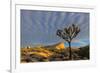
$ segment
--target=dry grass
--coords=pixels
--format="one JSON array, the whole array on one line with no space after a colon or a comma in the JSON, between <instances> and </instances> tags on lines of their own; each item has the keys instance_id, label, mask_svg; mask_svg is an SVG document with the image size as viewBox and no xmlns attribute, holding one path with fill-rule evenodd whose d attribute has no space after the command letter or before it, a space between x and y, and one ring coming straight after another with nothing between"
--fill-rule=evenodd
<instances>
[{"instance_id":1,"label":"dry grass","mask_svg":"<svg viewBox=\"0 0 100 73\"><path fill-rule=\"evenodd\" d=\"M37 62L41 62L56 61L65 61L69 60L69 48L66 48L63 46L62 45L62 43L59 47L59 43L57 47L57 45L45 46L41 46L40 48L40 46L28 48L21 48L21 63L26 63ZM72 50L72 60L76 60L89 59L87 57L88 53L86 52L87 55L83 55L85 54L85 50L81 50L78 48L73 47ZM88 46L86 51L90 51L88 49ZM63 48L61 47L64 47L64 48Z\"/></svg>"}]
</instances>

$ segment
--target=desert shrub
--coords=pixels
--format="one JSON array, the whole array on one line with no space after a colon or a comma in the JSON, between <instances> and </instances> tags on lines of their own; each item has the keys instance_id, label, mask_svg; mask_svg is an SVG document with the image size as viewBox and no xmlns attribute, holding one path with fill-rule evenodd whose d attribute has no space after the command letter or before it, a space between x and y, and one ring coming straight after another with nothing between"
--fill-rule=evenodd
<instances>
[{"instance_id":1,"label":"desert shrub","mask_svg":"<svg viewBox=\"0 0 100 73\"><path fill-rule=\"evenodd\" d=\"M21 61L24 62L22 61L27 62L32 62L32 58L28 56L24 57L23 58Z\"/></svg>"},{"instance_id":2,"label":"desert shrub","mask_svg":"<svg viewBox=\"0 0 100 73\"><path fill-rule=\"evenodd\" d=\"M89 46L85 46L85 47L80 48L80 50L78 54L84 59L84 58L87 59L85 58L90 59L90 55L89 57L90 53L89 50Z\"/></svg>"}]
</instances>

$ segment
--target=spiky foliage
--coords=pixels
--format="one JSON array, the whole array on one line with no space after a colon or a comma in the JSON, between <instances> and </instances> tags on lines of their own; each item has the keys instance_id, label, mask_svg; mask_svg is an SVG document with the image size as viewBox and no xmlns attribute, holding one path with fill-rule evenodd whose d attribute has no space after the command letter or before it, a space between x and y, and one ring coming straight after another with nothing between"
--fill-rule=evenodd
<instances>
[{"instance_id":1,"label":"spiky foliage","mask_svg":"<svg viewBox=\"0 0 100 73\"><path fill-rule=\"evenodd\" d=\"M63 39L68 42L69 46L69 59L72 59L71 47L71 43L72 39L76 37L80 31L80 28L74 24L70 25L72 26L66 27L65 28L61 30L62 29L58 29L56 34Z\"/></svg>"}]
</instances>

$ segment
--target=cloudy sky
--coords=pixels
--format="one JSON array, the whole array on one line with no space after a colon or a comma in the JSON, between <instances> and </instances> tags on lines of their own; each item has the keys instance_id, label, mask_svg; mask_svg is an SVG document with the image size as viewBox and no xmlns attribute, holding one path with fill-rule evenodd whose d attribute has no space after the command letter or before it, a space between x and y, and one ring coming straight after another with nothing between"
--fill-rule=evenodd
<instances>
[{"instance_id":1,"label":"cloudy sky","mask_svg":"<svg viewBox=\"0 0 100 73\"><path fill-rule=\"evenodd\" d=\"M39 44L46 45L53 44L64 41L65 40L63 40L56 35L57 28L58 29L63 29L65 27L69 26L74 23L75 24L79 26L81 30L77 37L73 39L72 44L72 46L83 46L89 44L89 13L75 12L66 12L50 11L44 11L28 10L21 10L20 14L21 12L21 47L24 47L30 45L35 45ZM67 45L67 44L68 43L64 44Z\"/></svg>"}]
</instances>

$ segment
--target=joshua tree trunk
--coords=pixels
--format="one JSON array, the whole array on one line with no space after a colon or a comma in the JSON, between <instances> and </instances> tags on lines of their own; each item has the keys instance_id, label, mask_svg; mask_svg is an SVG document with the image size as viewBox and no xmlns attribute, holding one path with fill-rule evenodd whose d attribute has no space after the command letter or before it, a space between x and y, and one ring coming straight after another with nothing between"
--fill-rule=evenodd
<instances>
[{"instance_id":1,"label":"joshua tree trunk","mask_svg":"<svg viewBox=\"0 0 100 73\"><path fill-rule=\"evenodd\" d=\"M71 46L71 42L68 42L69 46L69 58L71 61L72 57Z\"/></svg>"}]
</instances>

